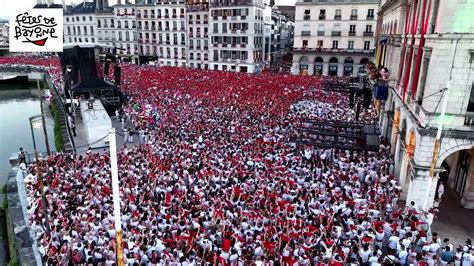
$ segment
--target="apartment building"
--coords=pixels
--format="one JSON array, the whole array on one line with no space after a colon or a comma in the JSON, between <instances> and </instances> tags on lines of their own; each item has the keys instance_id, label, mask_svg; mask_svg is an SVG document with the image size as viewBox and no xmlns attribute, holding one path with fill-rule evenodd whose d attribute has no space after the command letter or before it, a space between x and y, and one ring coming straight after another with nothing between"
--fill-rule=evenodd
<instances>
[{"instance_id":1,"label":"apartment building","mask_svg":"<svg viewBox=\"0 0 474 266\"><path fill-rule=\"evenodd\" d=\"M419 206L426 210L433 206L435 199L438 199L437 188L441 182L453 192L443 198L450 197L465 208L474 209L474 74L473 64L474 58L474 25L470 16L474 10L474 6L465 1L438 0L429 5L427 0L416 1L412 0L383 0L381 4L378 27L379 37L377 64L388 68L390 75L388 99L380 101L381 109L382 132L390 141L395 160L395 173L404 189L406 202L414 201ZM438 155L432 160L436 142L435 138L441 121L444 125ZM440 116L445 100L447 101L444 120ZM434 162L434 172L430 174L431 163ZM439 210L443 212L443 201Z\"/></svg>"},{"instance_id":2,"label":"apartment building","mask_svg":"<svg viewBox=\"0 0 474 266\"><path fill-rule=\"evenodd\" d=\"M75 43L98 43L97 29L96 8L96 0L92 0L94 1L88 2L84 1L73 7L64 12L64 43L68 44Z\"/></svg>"},{"instance_id":3,"label":"apartment building","mask_svg":"<svg viewBox=\"0 0 474 266\"><path fill-rule=\"evenodd\" d=\"M96 11L97 29L97 33L98 43L103 44L110 45L116 47L117 41L115 34L115 16L113 8L107 7L102 7Z\"/></svg>"},{"instance_id":4,"label":"apartment building","mask_svg":"<svg viewBox=\"0 0 474 266\"><path fill-rule=\"evenodd\" d=\"M96 42L115 46L120 57L137 63L156 62L161 65L176 66L184 66L195 68L253 73L258 69L263 69L264 49L264 27L263 14L264 6L262 0L215 0L211 2L204 0L169 0L147 0L132 4L128 2L124 4L119 0L117 4L112 7L108 7L107 0L95 0L91 2L83 2L65 13L65 42ZM268 54L268 60L270 62L272 53L279 49L278 38L283 35L291 38L291 34L282 33L277 27L283 26L281 17L276 18L272 15L268 38L271 43Z\"/></svg>"},{"instance_id":5,"label":"apartment building","mask_svg":"<svg viewBox=\"0 0 474 266\"><path fill-rule=\"evenodd\" d=\"M187 25L188 47L188 68L209 69L209 57L210 49L209 45L210 41L209 26L209 5L208 1L204 1L188 0L186 8L187 14Z\"/></svg>"},{"instance_id":6,"label":"apartment building","mask_svg":"<svg viewBox=\"0 0 474 266\"><path fill-rule=\"evenodd\" d=\"M379 0L362 0L358 1L346 0L298 0L296 4L295 19L294 50L292 74L341 76L346 75L357 75L360 65L364 65L373 58L375 44L374 39L377 17L377 13Z\"/></svg>"},{"instance_id":7,"label":"apartment building","mask_svg":"<svg viewBox=\"0 0 474 266\"><path fill-rule=\"evenodd\" d=\"M6 21L0 20L0 45L7 44L9 43L9 25L8 21Z\"/></svg>"},{"instance_id":8,"label":"apartment building","mask_svg":"<svg viewBox=\"0 0 474 266\"><path fill-rule=\"evenodd\" d=\"M270 61L271 67L279 67L283 62L287 56L291 51L293 46L293 42L294 24L287 16L283 15L277 6L273 6L271 16L272 21L270 38L268 42L270 49Z\"/></svg>"},{"instance_id":9,"label":"apartment building","mask_svg":"<svg viewBox=\"0 0 474 266\"><path fill-rule=\"evenodd\" d=\"M263 32L264 28L263 13L264 4L262 0L211 0L209 5L210 17L210 22L209 33L212 44L210 48L210 69L217 70L253 73L257 70L263 68Z\"/></svg>"}]
</instances>

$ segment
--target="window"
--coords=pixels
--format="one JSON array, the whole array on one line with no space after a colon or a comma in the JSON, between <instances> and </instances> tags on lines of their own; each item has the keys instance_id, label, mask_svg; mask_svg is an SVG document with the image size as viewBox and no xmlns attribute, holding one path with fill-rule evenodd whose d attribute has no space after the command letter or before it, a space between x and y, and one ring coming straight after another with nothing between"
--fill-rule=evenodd
<instances>
[{"instance_id":1,"label":"window","mask_svg":"<svg viewBox=\"0 0 474 266\"><path fill-rule=\"evenodd\" d=\"M320 11L319 18L321 20L325 20L326 16L326 11L325 9L321 9Z\"/></svg>"},{"instance_id":2,"label":"window","mask_svg":"<svg viewBox=\"0 0 474 266\"><path fill-rule=\"evenodd\" d=\"M372 18L373 20L374 14L374 9L368 9L367 18Z\"/></svg>"},{"instance_id":3,"label":"window","mask_svg":"<svg viewBox=\"0 0 474 266\"><path fill-rule=\"evenodd\" d=\"M372 32L372 25L366 25L366 32Z\"/></svg>"},{"instance_id":4,"label":"window","mask_svg":"<svg viewBox=\"0 0 474 266\"><path fill-rule=\"evenodd\" d=\"M317 42L317 46L318 48L322 48L323 46L323 40L318 40Z\"/></svg>"},{"instance_id":5,"label":"window","mask_svg":"<svg viewBox=\"0 0 474 266\"><path fill-rule=\"evenodd\" d=\"M84 35L87 35L87 27L85 26L83 26L84 30Z\"/></svg>"},{"instance_id":6,"label":"window","mask_svg":"<svg viewBox=\"0 0 474 266\"><path fill-rule=\"evenodd\" d=\"M122 33L120 30L118 34L119 34L118 40L119 38L119 41L122 41Z\"/></svg>"},{"instance_id":7,"label":"window","mask_svg":"<svg viewBox=\"0 0 474 266\"><path fill-rule=\"evenodd\" d=\"M337 20L341 20L341 9L337 9L336 8L335 13L334 19Z\"/></svg>"},{"instance_id":8,"label":"window","mask_svg":"<svg viewBox=\"0 0 474 266\"><path fill-rule=\"evenodd\" d=\"M370 41L364 41L364 50L369 50L370 48Z\"/></svg>"},{"instance_id":9,"label":"window","mask_svg":"<svg viewBox=\"0 0 474 266\"><path fill-rule=\"evenodd\" d=\"M67 34L70 35L71 35L71 31L69 25L67 28Z\"/></svg>"},{"instance_id":10,"label":"window","mask_svg":"<svg viewBox=\"0 0 474 266\"><path fill-rule=\"evenodd\" d=\"M350 20L357 20L358 16L357 14L357 12L358 14L357 9L352 9L351 12Z\"/></svg>"},{"instance_id":11,"label":"window","mask_svg":"<svg viewBox=\"0 0 474 266\"><path fill-rule=\"evenodd\" d=\"M320 24L319 26L318 24L318 36L323 36L325 31L324 24Z\"/></svg>"},{"instance_id":12,"label":"window","mask_svg":"<svg viewBox=\"0 0 474 266\"><path fill-rule=\"evenodd\" d=\"M95 42L95 38L93 38L90 40L94 43Z\"/></svg>"},{"instance_id":13,"label":"window","mask_svg":"<svg viewBox=\"0 0 474 266\"><path fill-rule=\"evenodd\" d=\"M303 40L303 48L306 48L308 45L308 40Z\"/></svg>"},{"instance_id":14,"label":"window","mask_svg":"<svg viewBox=\"0 0 474 266\"><path fill-rule=\"evenodd\" d=\"M332 49L338 49L338 41L336 40L333 41Z\"/></svg>"},{"instance_id":15,"label":"window","mask_svg":"<svg viewBox=\"0 0 474 266\"><path fill-rule=\"evenodd\" d=\"M354 41L348 41L348 49L350 50L354 49Z\"/></svg>"},{"instance_id":16,"label":"window","mask_svg":"<svg viewBox=\"0 0 474 266\"><path fill-rule=\"evenodd\" d=\"M474 84L473 82L471 89L469 100L467 108L467 112L474 112Z\"/></svg>"},{"instance_id":17,"label":"window","mask_svg":"<svg viewBox=\"0 0 474 266\"><path fill-rule=\"evenodd\" d=\"M66 18L66 22L69 22L69 18L67 16Z\"/></svg>"},{"instance_id":18,"label":"window","mask_svg":"<svg viewBox=\"0 0 474 266\"><path fill-rule=\"evenodd\" d=\"M90 34L93 35L94 35L94 31L93 26L90 26Z\"/></svg>"},{"instance_id":19,"label":"window","mask_svg":"<svg viewBox=\"0 0 474 266\"><path fill-rule=\"evenodd\" d=\"M310 10L305 10L304 13L303 20L310 20Z\"/></svg>"},{"instance_id":20,"label":"window","mask_svg":"<svg viewBox=\"0 0 474 266\"><path fill-rule=\"evenodd\" d=\"M355 33L356 29L355 31L356 27L356 25L350 25L349 33L350 32L351 33Z\"/></svg>"},{"instance_id":21,"label":"window","mask_svg":"<svg viewBox=\"0 0 474 266\"><path fill-rule=\"evenodd\" d=\"M90 17L89 15L89 21L92 21L93 20L91 15Z\"/></svg>"}]
</instances>

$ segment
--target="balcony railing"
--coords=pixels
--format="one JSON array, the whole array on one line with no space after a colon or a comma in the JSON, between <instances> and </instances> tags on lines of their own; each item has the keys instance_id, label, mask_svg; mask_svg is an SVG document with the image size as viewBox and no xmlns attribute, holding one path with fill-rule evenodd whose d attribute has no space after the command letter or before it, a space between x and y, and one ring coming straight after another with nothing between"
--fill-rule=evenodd
<instances>
[{"instance_id":1,"label":"balcony railing","mask_svg":"<svg viewBox=\"0 0 474 266\"><path fill-rule=\"evenodd\" d=\"M466 114L466 116L464 120L464 126L470 126L468 127L474 126L474 114Z\"/></svg>"},{"instance_id":2,"label":"balcony railing","mask_svg":"<svg viewBox=\"0 0 474 266\"><path fill-rule=\"evenodd\" d=\"M319 36L324 36L325 35L325 31L318 31L317 34Z\"/></svg>"},{"instance_id":3,"label":"balcony railing","mask_svg":"<svg viewBox=\"0 0 474 266\"><path fill-rule=\"evenodd\" d=\"M310 15L309 14L305 14L303 17L303 20L310 20Z\"/></svg>"},{"instance_id":4,"label":"balcony railing","mask_svg":"<svg viewBox=\"0 0 474 266\"><path fill-rule=\"evenodd\" d=\"M367 16L366 19L369 20L374 20L374 16Z\"/></svg>"},{"instance_id":5,"label":"balcony railing","mask_svg":"<svg viewBox=\"0 0 474 266\"><path fill-rule=\"evenodd\" d=\"M348 35L351 36L356 36L356 32L349 32Z\"/></svg>"},{"instance_id":6,"label":"balcony railing","mask_svg":"<svg viewBox=\"0 0 474 266\"><path fill-rule=\"evenodd\" d=\"M357 20L358 19L358 15L351 15L350 18L350 20Z\"/></svg>"},{"instance_id":7,"label":"balcony railing","mask_svg":"<svg viewBox=\"0 0 474 266\"><path fill-rule=\"evenodd\" d=\"M309 31L302 31L301 34L303 36L310 36L311 34L311 32Z\"/></svg>"},{"instance_id":8,"label":"balcony railing","mask_svg":"<svg viewBox=\"0 0 474 266\"><path fill-rule=\"evenodd\" d=\"M319 16L319 20L325 20L326 19L326 15L324 14L320 14Z\"/></svg>"},{"instance_id":9,"label":"balcony railing","mask_svg":"<svg viewBox=\"0 0 474 266\"><path fill-rule=\"evenodd\" d=\"M298 52L312 52L331 53L342 53L351 54L358 53L369 54L373 53L374 49L366 49L368 50L360 49L354 49L334 48L313 48L304 47L300 48L293 48L293 51Z\"/></svg>"},{"instance_id":10,"label":"balcony railing","mask_svg":"<svg viewBox=\"0 0 474 266\"><path fill-rule=\"evenodd\" d=\"M335 36L341 36L341 31L332 31L332 34L330 35Z\"/></svg>"},{"instance_id":11,"label":"balcony railing","mask_svg":"<svg viewBox=\"0 0 474 266\"><path fill-rule=\"evenodd\" d=\"M363 36L373 36L374 34L374 32L369 32L365 31L363 34Z\"/></svg>"},{"instance_id":12,"label":"balcony railing","mask_svg":"<svg viewBox=\"0 0 474 266\"><path fill-rule=\"evenodd\" d=\"M335 15L334 18L334 20L341 20L341 15Z\"/></svg>"}]
</instances>

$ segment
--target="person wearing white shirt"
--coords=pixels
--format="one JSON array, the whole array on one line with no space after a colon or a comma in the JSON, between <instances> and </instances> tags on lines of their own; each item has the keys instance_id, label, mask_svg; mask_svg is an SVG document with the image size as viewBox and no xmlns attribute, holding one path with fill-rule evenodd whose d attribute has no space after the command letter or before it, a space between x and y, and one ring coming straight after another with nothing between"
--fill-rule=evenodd
<instances>
[{"instance_id":1,"label":"person wearing white shirt","mask_svg":"<svg viewBox=\"0 0 474 266\"><path fill-rule=\"evenodd\" d=\"M404 245L401 245L401 250L398 255L399 261L399 263L403 266L407 265L408 251L407 253L406 249Z\"/></svg>"}]
</instances>

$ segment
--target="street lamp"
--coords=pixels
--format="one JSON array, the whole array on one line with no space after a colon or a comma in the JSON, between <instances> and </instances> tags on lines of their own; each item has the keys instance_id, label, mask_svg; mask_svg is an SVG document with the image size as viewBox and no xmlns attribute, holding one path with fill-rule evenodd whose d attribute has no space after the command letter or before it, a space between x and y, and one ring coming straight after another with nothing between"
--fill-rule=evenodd
<instances>
[{"instance_id":1,"label":"street lamp","mask_svg":"<svg viewBox=\"0 0 474 266\"><path fill-rule=\"evenodd\" d=\"M35 157L35 161L37 170L37 174L39 182L41 193L41 197L43 209L44 213L43 213L45 220L46 228L48 232L50 232L49 219L48 211L46 203L46 199L44 191L44 187L43 176L41 166L39 163L39 158L35 140L33 128L37 128L42 126L41 125L40 123L39 125L37 120L35 125L34 123L36 119L40 118L44 119L44 115L37 115L29 117L29 122L32 135L33 144Z\"/></svg>"}]
</instances>

